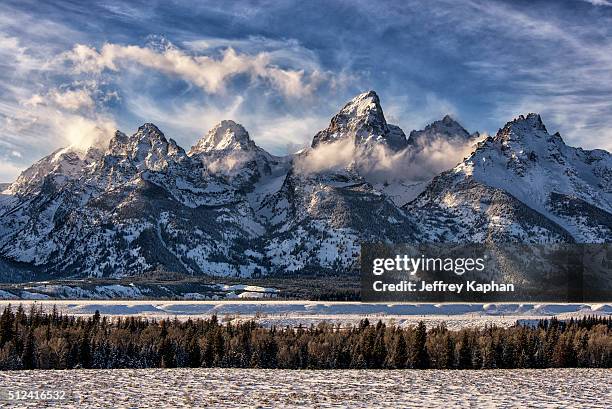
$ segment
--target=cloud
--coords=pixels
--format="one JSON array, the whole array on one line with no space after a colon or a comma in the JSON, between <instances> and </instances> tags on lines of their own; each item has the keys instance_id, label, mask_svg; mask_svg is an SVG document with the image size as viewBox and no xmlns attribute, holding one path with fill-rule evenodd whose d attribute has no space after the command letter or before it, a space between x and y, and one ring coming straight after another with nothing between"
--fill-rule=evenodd
<instances>
[{"instance_id":1,"label":"cloud","mask_svg":"<svg viewBox=\"0 0 612 409\"><path fill-rule=\"evenodd\" d=\"M331 170L354 169L368 181L372 183L380 183L396 181L405 182L427 181L441 172L452 168L472 152L477 140L463 141L451 140L441 137L429 139L420 146L411 146L399 151L393 151L383 144L363 145L356 145L352 138L346 138L330 143L321 144L297 157L295 164L299 173L308 174L314 174Z\"/></svg>"},{"instance_id":2,"label":"cloud","mask_svg":"<svg viewBox=\"0 0 612 409\"><path fill-rule=\"evenodd\" d=\"M12 134L19 135L18 143L25 146L30 145L44 145L56 148L69 146L75 149L83 151L92 145L105 146L117 128L117 124L111 116L96 112L85 114L63 110L67 105L73 107L80 101L77 97L74 101L60 98L60 103L39 103L40 97L36 95L23 103L25 108L21 110L15 106L11 112L11 116L6 117L3 129Z\"/></svg>"},{"instance_id":3,"label":"cloud","mask_svg":"<svg viewBox=\"0 0 612 409\"><path fill-rule=\"evenodd\" d=\"M211 157L204 157L203 162L207 171L211 174L219 174L232 177L236 175L238 171L243 170L243 165L254 158L254 153L237 150L217 158Z\"/></svg>"},{"instance_id":4,"label":"cloud","mask_svg":"<svg viewBox=\"0 0 612 409\"><path fill-rule=\"evenodd\" d=\"M0 56L7 58L11 58L12 64L11 63L13 70L30 70L37 67L38 63L33 57L28 54L26 47L21 46L19 39L12 36L8 36L5 34L0 32Z\"/></svg>"},{"instance_id":5,"label":"cloud","mask_svg":"<svg viewBox=\"0 0 612 409\"><path fill-rule=\"evenodd\" d=\"M457 28L479 34L496 33L497 37L486 43L481 44L481 57L465 62L465 66L475 71L486 81L496 86L492 115L500 125L516 116L530 112L540 112L550 128L558 128L569 144L590 148L604 148L612 151L612 142L609 119L612 113L609 102L612 86L609 79L612 74L612 48L610 20L602 16L600 20L577 23L564 13L549 12L546 16L537 8L525 8L494 2L470 1L462 13L457 13ZM595 1L601 5L608 2ZM499 49L507 50L500 54ZM469 14L469 19L462 18Z\"/></svg>"},{"instance_id":6,"label":"cloud","mask_svg":"<svg viewBox=\"0 0 612 409\"><path fill-rule=\"evenodd\" d=\"M295 167L298 173L311 174L333 170L338 170L350 167L354 160L359 156L360 150L356 146L354 140L350 138L346 138L330 143L324 143L313 149L310 149L303 154L297 157L295 161Z\"/></svg>"},{"instance_id":7,"label":"cloud","mask_svg":"<svg viewBox=\"0 0 612 409\"><path fill-rule=\"evenodd\" d=\"M471 130L495 130L517 114L540 111L549 129L560 131L569 144L612 149L610 96L612 92L612 15L608 0L584 2L537 2L525 8L510 2L470 0L463 2L436 0L423 5L415 2L390 2L383 8L369 1L327 5L325 12L291 3L268 2L259 6L198 4L146 7L127 6L116 1L84 5L66 2L63 7L32 7L25 3L0 3L0 158L20 168L65 144L83 145L97 139L113 125L129 131L143 122L154 122L186 148L221 119L228 118L243 124L258 144L276 155L308 145L315 131L324 127L344 101L364 89L375 89L383 99L387 119L407 130L420 127L448 113L461 117ZM82 144L77 135L80 128L85 133ZM11 154L12 150L22 153L21 159ZM164 33L173 44L157 34ZM90 88L88 80L99 85Z\"/></svg>"},{"instance_id":8,"label":"cloud","mask_svg":"<svg viewBox=\"0 0 612 409\"><path fill-rule=\"evenodd\" d=\"M2 161L0 164L0 179L1 183L7 183L14 180L15 178L22 170L20 166L10 163L11 162Z\"/></svg>"},{"instance_id":9,"label":"cloud","mask_svg":"<svg viewBox=\"0 0 612 409\"><path fill-rule=\"evenodd\" d=\"M607 6L612 7L612 1L608 0L582 0L589 3L595 6Z\"/></svg>"},{"instance_id":10,"label":"cloud","mask_svg":"<svg viewBox=\"0 0 612 409\"><path fill-rule=\"evenodd\" d=\"M118 126L112 118L100 115L92 118L76 115L59 115L54 118L55 128L68 143L68 146L78 150L83 151L92 146L98 146L105 147Z\"/></svg>"},{"instance_id":11,"label":"cloud","mask_svg":"<svg viewBox=\"0 0 612 409\"><path fill-rule=\"evenodd\" d=\"M35 94L21 103L27 107L35 107L41 105L47 105L52 104L58 107L71 111L77 111L82 108L89 109L93 109L95 106L95 102L89 90L83 89L67 90L63 91L55 89L51 91L44 97L39 94Z\"/></svg>"},{"instance_id":12,"label":"cloud","mask_svg":"<svg viewBox=\"0 0 612 409\"><path fill-rule=\"evenodd\" d=\"M263 52L252 55L240 53L229 47L225 49L216 57L205 55L191 55L182 50L170 45L161 50L133 45L123 45L107 43L99 51L87 45L78 44L70 51L62 54L61 58L70 62L75 73L90 73L101 74L104 70L117 71L127 64L133 64L158 71L167 75L176 76L201 88L208 93L224 93L226 84L230 79L239 75L248 75L252 81L265 81L288 97L302 97L311 93L325 80L326 75L317 70L307 73L302 69L294 69L282 68L274 64L269 53Z\"/></svg>"},{"instance_id":13,"label":"cloud","mask_svg":"<svg viewBox=\"0 0 612 409\"><path fill-rule=\"evenodd\" d=\"M249 37L232 39L211 37L192 40L182 42L182 45L192 52L201 53L209 53L217 51L223 51L229 48L241 53L254 54L265 53L272 64L287 67L297 67L310 72L321 71L321 63L317 54L312 50L305 47L296 39L286 39L270 38L262 36L247 36ZM326 73L331 77L331 73Z\"/></svg>"},{"instance_id":14,"label":"cloud","mask_svg":"<svg viewBox=\"0 0 612 409\"><path fill-rule=\"evenodd\" d=\"M0 157L10 163L3 168L1 181L9 181L14 179L20 171L42 156L58 148L69 146L78 151L84 151L92 145L105 146L117 127L114 118L98 110L89 93L82 89L64 91L55 89L43 95L36 94L26 97L30 89L14 86L6 89L13 98L0 103L0 130L2 134L0 141Z\"/></svg>"},{"instance_id":15,"label":"cloud","mask_svg":"<svg viewBox=\"0 0 612 409\"><path fill-rule=\"evenodd\" d=\"M37 46L24 45L24 40L0 32L0 52L2 69L0 75L0 159L6 162L0 172L1 181L9 181L14 179L20 171L42 156L60 147L71 146L78 150L83 150L95 143L103 143L112 135L116 125L114 119L96 104L95 96L105 94L99 90L97 81L81 81L71 79L70 83L63 83L63 72L50 63L52 55L47 55Z\"/></svg>"},{"instance_id":16,"label":"cloud","mask_svg":"<svg viewBox=\"0 0 612 409\"><path fill-rule=\"evenodd\" d=\"M95 103L92 97L88 91L84 89L80 89L76 90L68 90L64 92L58 91L52 91L51 96L56 104L61 107L67 109L71 111L76 111L82 108L94 108Z\"/></svg>"},{"instance_id":17,"label":"cloud","mask_svg":"<svg viewBox=\"0 0 612 409\"><path fill-rule=\"evenodd\" d=\"M148 98L142 97L133 98L127 103L130 110L144 121L154 118L163 131L185 146L193 145L198 138L224 119L230 119L244 126L254 141L260 146L274 154L283 154L292 153L310 144L316 130L321 128L330 120L327 116L304 112L299 115L288 112L275 112L269 111L269 107L264 106L262 112L249 106L246 99L239 95L224 101L218 101L214 104L191 101L165 106L161 106Z\"/></svg>"}]
</instances>

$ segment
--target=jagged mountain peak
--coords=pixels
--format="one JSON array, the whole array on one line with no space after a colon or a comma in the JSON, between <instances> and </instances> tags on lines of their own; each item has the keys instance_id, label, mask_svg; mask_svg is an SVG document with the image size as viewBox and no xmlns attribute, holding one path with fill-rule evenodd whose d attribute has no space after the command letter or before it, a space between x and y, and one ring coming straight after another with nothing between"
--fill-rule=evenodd
<instances>
[{"instance_id":1,"label":"jagged mountain peak","mask_svg":"<svg viewBox=\"0 0 612 409\"><path fill-rule=\"evenodd\" d=\"M124 146L128 143L129 137L124 133L116 129L114 136L109 140L108 152L112 154L116 154L123 149Z\"/></svg>"},{"instance_id":2,"label":"jagged mountain peak","mask_svg":"<svg viewBox=\"0 0 612 409\"><path fill-rule=\"evenodd\" d=\"M431 124L429 126L441 128L447 128L460 130L465 131L465 134L468 135L468 133L459 122L452 117L448 114L446 114L442 119Z\"/></svg>"},{"instance_id":3,"label":"jagged mountain peak","mask_svg":"<svg viewBox=\"0 0 612 409\"><path fill-rule=\"evenodd\" d=\"M162 131L155 125L151 123L145 123L139 127L135 133L131 135L128 135L118 130L114 134L109 143L109 151L113 153L118 150L121 151L125 151L126 147L130 146L132 149L138 145L143 143L152 146L159 144L167 145L168 141Z\"/></svg>"},{"instance_id":4,"label":"jagged mountain peak","mask_svg":"<svg viewBox=\"0 0 612 409\"><path fill-rule=\"evenodd\" d=\"M169 151L180 151L184 150L171 138L167 139L163 132L155 125L151 123L142 124L135 133L129 136L118 130L115 133L109 144L109 149L128 146L132 149L147 148L156 149L165 148Z\"/></svg>"},{"instance_id":5,"label":"jagged mountain peak","mask_svg":"<svg viewBox=\"0 0 612 409\"><path fill-rule=\"evenodd\" d=\"M162 132L155 124L151 123L145 123L139 127L138 130L139 132L148 133L164 136Z\"/></svg>"},{"instance_id":6,"label":"jagged mountain peak","mask_svg":"<svg viewBox=\"0 0 612 409\"><path fill-rule=\"evenodd\" d=\"M176 145L174 141L169 142L161 130L157 126L152 123L146 123L139 127L136 133L132 135L129 139L132 143L137 141L138 143L145 142L150 143L152 147L158 144L165 145L171 144Z\"/></svg>"},{"instance_id":7,"label":"jagged mountain peak","mask_svg":"<svg viewBox=\"0 0 612 409\"><path fill-rule=\"evenodd\" d=\"M366 145L375 142L383 143L396 150L406 147L406 139L402 130L398 127L387 123L379 98L375 91L368 91L356 96L350 101L332 118L328 127L315 135L312 142L313 148L322 143L329 143L344 139L352 138L357 145Z\"/></svg>"},{"instance_id":8,"label":"jagged mountain peak","mask_svg":"<svg viewBox=\"0 0 612 409\"><path fill-rule=\"evenodd\" d=\"M499 130L495 136L484 141L472 154L468 161L475 163L477 168L486 168L490 173L490 168L493 163L503 164L504 169L516 171L522 177L532 168L542 166L555 168L559 166L563 168L567 165L568 155L572 155L563 141L559 133L549 134L540 116L534 112L527 115L520 115L507 123ZM495 161L491 161L492 157L496 157ZM541 163L544 159L548 164Z\"/></svg>"},{"instance_id":9,"label":"jagged mountain peak","mask_svg":"<svg viewBox=\"0 0 612 409\"><path fill-rule=\"evenodd\" d=\"M454 242L521 241L543 243L560 241L607 242L612 234L612 156L607 151L586 151L564 145L559 135L549 135L538 114L528 114L508 123L498 134L471 148L473 137L449 114L420 131L423 136L446 134L470 149L459 165L447 163L423 150L408 148L403 130L386 122L378 95L372 91L356 96L333 117L328 128L316 134L313 146L343 139L360 145L340 167L326 167L328 157L340 155L335 145L323 150L309 149L298 156L278 158L257 147L242 126L233 121L221 121L192 148L190 157L152 123L143 124L132 136L117 130L105 151L93 150L84 157L67 149L54 152L24 173L18 188L0 194L0 263L6 260L38 268L46 274L108 276L143 274L160 268L192 274L243 275L289 272L352 271L358 258L359 242ZM377 161L380 146L407 149L393 152L392 165L411 161L410 168L392 166L394 179L378 178L378 169L359 164L354 157ZM445 163L431 182L411 170L434 162ZM312 170L300 165L313 162Z\"/></svg>"},{"instance_id":10,"label":"jagged mountain peak","mask_svg":"<svg viewBox=\"0 0 612 409\"><path fill-rule=\"evenodd\" d=\"M262 178L278 171L286 173L286 169L289 163L288 159L273 156L262 148L256 145L245 128L240 124L231 120L223 120L215 126L190 149L188 155L203 165L205 169L205 173L220 178L234 187L246 191L252 191L255 183Z\"/></svg>"},{"instance_id":11,"label":"jagged mountain peak","mask_svg":"<svg viewBox=\"0 0 612 409\"><path fill-rule=\"evenodd\" d=\"M379 98L375 91L371 90L360 94L355 97L350 101L341 109L340 114L343 114L347 116L357 117L366 119L369 123L386 123Z\"/></svg>"},{"instance_id":12,"label":"jagged mountain peak","mask_svg":"<svg viewBox=\"0 0 612 409\"><path fill-rule=\"evenodd\" d=\"M478 136L478 133L471 134L458 122L449 115L447 114L440 120L435 121L428 125L423 130L415 130L411 131L408 140L408 144L413 146L420 145L426 145L434 139L443 138L451 141L462 142Z\"/></svg>"},{"instance_id":13,"label":"jagged mountain peak","mask_svg":"<svg viewBox=\"0 0 612 409\"><path fill-rule=\"evenodd\" d=\"M256 147L245 128L240 124L232 120L224 120L215 126L193 146L189 152L190 155L212 151L241 150L251 150Z\"/></svg>"},{"instance_id":14,"label":"jagged mountain peak","mask_svg":"<svg viewBox=\"0 0 612 409\"><path fill-rule=\"evenodd\" d=\"M50 181L56 186L61 186L71 180L79 177L85 167L93 163L101 157L102 152L99 148L94 146L89 148L85 152L69 145L68 147L60 148L41 159L25 170L18 176L17 180L8 187L8 193L16 195L30 195L38 191L46 181Z\"/></svg>"},{"instance_id":15,"label":"jagged mountain peak","mask_svg":"<svg viewBox=\"0 0 612 409\"><path fill-rule=\"evenodd\" d=\"M544 134L548 135L548 131L543 122L540 115L535 113L530 113L526 115L520 115L509 122L498 132L498 134L505 135L514 134L518 135L533 134L539 135Z\"/></svg>"},{"instance_id":16,"label":"jagged mountain peak","mask_svg":"<svg viewBox=\"0 0 612 409\"><path fill-rule=\"evenodd\" d=\"M145 123L133 134L129 136L122 132L117 130L109 142L108 148L100 165L109 169L113 168L117 163L121 163L125 169L135 168L141 170L147 169L159 171L167 168L170 162L176 162L181 160L186 157L185 151L172 139L168 140L160 129L155 125L151 123Z\"/></svg>"},{"instance_id":17,"label":"jagged mountain peak","mask_svg":"<svg viewBox=\"0 0 612 409\"><path fill-rule=\"evenodd\" d=\"M475 189L485 190L496 189L510 195L528 208L530 212L538 212L533 217L551 221L574 240L581 242L600 242L610 235L610 213L612 209L612 196L606 186L610 186L612 163L612 158L609 153L588 151L567 146L558 133L550 135L539 114L532 113L527 115L522 115L509 122L493 137L483 141L471 155L451 171L442 175L446 191L437 197L447 197L446 202L437 200L444 206L460 209L464 206L474 208ZM463 195L463 204L456 198Z\"/></svg>"}]
</instances>

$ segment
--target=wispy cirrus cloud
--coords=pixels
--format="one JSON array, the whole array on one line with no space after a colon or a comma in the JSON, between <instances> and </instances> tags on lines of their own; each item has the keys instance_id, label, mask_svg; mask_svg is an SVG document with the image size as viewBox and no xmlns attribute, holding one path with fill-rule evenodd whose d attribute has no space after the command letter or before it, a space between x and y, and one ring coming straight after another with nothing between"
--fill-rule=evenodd
<instances>
[{"instance_id":1,"label":"wispy cirrus cloud","mask_svg":"<svg viewBox=\"0 0 612 409\"><path fill-rule=\"evenodd\" d=\"M612 1L608 0L582 0L589 3L595 6L605 6L612 7Z\"/></svg>"},{"instance_id":2,"label":"wispy cirrus cloud","mask_svg":"<svg viewBox=\"0 0 612 409\"><path fill-rule=\"evenodd\" d=\"M489 89L491 109L489 115L500 125L512 118L528 112L539 112L551 129L560 130L563 136L570 144L590 148L601 147L612 151L612 127L609 119L612 115L612 108L608 102L612 91L612 84L609 80L612 76L612 21L609 15L597 15L599 21L571 15L577 11L560 7L544 7L540 4L533 7L521 7L512 3L472 0L457 6L447 2L449 15L456 32L466 36L466 40L479 36L487 41L478 42L477 54L465 49L468 58L461 64L468 70L475 73L482 79L481 87Z\"/></svg>"},{"instance_id":3,"label":"wispy cirrus cloud","mask_svg":"<svg viewBox=\"0 0 612 409\"><path fill-rule=\"evenodd\" d=\"M82 81L65 77L63 71L54 66L52 53L47 53L38 43L29 45L20 38L0 32L0 53L2 57L0 77L0 95L0 158L6 162L0 169L0 180L13 180L18 172L38 158L60 147L69 145L79 149L84 149L95 143L102 143L116 128L117 124L111 115L102 108L98 98L109 98L100 89L99 82L94 80Z\"/></svg>"}]
</instances>

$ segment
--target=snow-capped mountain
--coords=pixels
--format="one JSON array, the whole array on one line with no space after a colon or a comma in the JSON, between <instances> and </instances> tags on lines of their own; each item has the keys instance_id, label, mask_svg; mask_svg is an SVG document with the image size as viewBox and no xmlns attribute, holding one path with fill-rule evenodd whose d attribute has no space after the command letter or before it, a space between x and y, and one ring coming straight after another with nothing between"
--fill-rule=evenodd
<instances>
[{"instance_id":1,"label":"snow-capped mountain","mask_svg":"<svg viewBox=\"0 0 612 409\"><path fill-rule=\"evenodd\" d=\"M567 147L558 134L550 135L536 114L511 121L494 136L472 145L477 138L448 116L407 137L399 127L387 123L378 96L372 91L357 95L332 118L329 127L315 134L311 147L291 156L275 157L256 145L242 125L223 120L186 152L152 124L144 124L132 136L116 131L105 149L93 148L84 153L67 148L57 151L35 163L0 195L0 266L13 277L21 270L22 278L37 273L55 276L119 276L142 274L159 269L193 274L234 275L246 276L288 272L321 273L355 269L361 242L502 241L555 242L609 242L612 235L612 158L608 152Z\"/></svg>"},{"instance_id":2,"label":"snow-capped mountain","mask_svg":"<svg viewBox=\"0 0 612 409\"><path fill-rule=\"evenodd\" d=\"M38 193L45 183L51 183L55 186L60 187L71 180L79 177L85 168L101 157L101 151L96 147L88 149L85 153L69 148L62 148L57 150L35 163L20 175L16 181L8 186L9 193L16 196L34 195Z\"/></svg>"},{"instance_id":3,"label":"snow-capped mountain","mask_svg":"<svg viewBox=\"0 0 612 409\"><path fill-rule=\"evenodd\" d=\"M422 130L415 130L409 133L408 144L417 147L423 147L431 143L432 140L439 139L441 138L451 143L463 143L471 139L479 138L479 133L477 132L471 134L449 115L446 115L440 120L434 122L428 125Z\"/></svg>"},{"instance_id":4,"label":"snow-capped mountain","mask_svg":"<svg viewBox=\"0 0 612 409\"><path fill-rule=\"evenodd\" d=\"M298 271L303 269L318 270L325 268L342 269L346 267L357 267L360 241L386 241L399 242L412 241L416 237L407 215L386 196L376 189L357 173L348 169L339 171L310 174L299 174L294 167L286 177L280 190L264 202L264 208L268 217L270 233L265 248L265 253L274 265L280 266L287 271Z\"/></svg>"},{"instance_id":5,"label":"snow-capped mountain","mask_svg":"<svg viewBox=\"0 0 612 409\"><path fill-rule=\"evenodd\" d=\"M312 143L313 149L322 143L328 143L344 139L352 139L356 145L366 145L376 143L382 143L394 150L406 148L407 142L404 132L398 126L387 123L385 119L378 95L372 90L355 97L342 108L340 112L333 117L328 128L320 131L314 136Z\"/></svg>"},{"instance_id":6,"label":"snow-capped mountain","mask_svg":"<svg viewBox=\"0 0 612 409\"><path fill-rule=\"evenodd\" d=\"M130 137L118 131L110 141L108 148L98 160L83 171L81 176L63 185L44 183L48 187L33 195L5 201L2 208L0 249L5 259L31 265L38 269L60 275L121 275L138 274L159 268L196 274L211 273L221 274L253 273L253 268L244 253L249 247L239 245L261 234L263 228L255 222L248 203L231 185L211 175L204 177L205 169L200 161L187 155L173 140L169 141L153 124L146 124Z\"/></svg>"},{"instance_id":7,"label":"snow-capped mountain","mask_svg":"<svg viewBox=\"0 0 612 409\"><path fill-rule=\"evenodd\" d=\"M507 123L496 135L481 142L473 153L454 168L439 175L415 201L404 207L423 222L426 241L456 241L599 242L609 242L612 238L612 156L604 150L587 151L567 146L559 134L549 135L539 115L529 114Z\"/></svg>"},{"instance_id":8,"label":"snow-capped mountain","mask_svg":"<svg viewBox=\"0 0 612 409\"><path fill-rule=\"evenodd\" d=\"M289 158L276 157L270 154L255 144L243 126L231 120L223 120L213 128L191 148L188 155L201 161L207 174L219 177L232 185L245 191L252 191L269 176L280 173L287 174Z\"/></svg>"},{"instance_id":9,"label":"snow-capped mountain","mask_svg":"<svg viewBox=\"0 0 612 409\"><path fill-rule=\"evenodd\" d=\"M406 214L389 199L366 180L362 171L365 163L373 159L369 156L379 147L396 151L406 147L406 137L401 129L387 124L376 92L370 91L359 95L346 104L339 113L332 118L329 126L314 136L311 148L303 151L294 157L292 167L285 178L280 189L264 201L262 210L268 219L270 233L264 251L270 262L286 271L340 269L357 265L360 241L407 241L415 237ZM336 156L337 151L344 152Z\"/></svg>"}]
</instances>

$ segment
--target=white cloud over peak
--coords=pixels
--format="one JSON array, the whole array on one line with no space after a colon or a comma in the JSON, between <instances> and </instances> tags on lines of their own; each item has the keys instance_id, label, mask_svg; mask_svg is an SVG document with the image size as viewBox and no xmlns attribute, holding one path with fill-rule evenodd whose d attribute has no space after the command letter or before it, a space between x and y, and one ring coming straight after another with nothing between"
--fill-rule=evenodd
<instances>
[{"instance_id":1,"label":"white cloud over peak","mask_svg":"<svg viewBox=\"0 0 612 409\"><path fill-rule=\"evenodd\" d=\"M62 58L70 62L76 74L85 73L99 74L106 70L117 71L131 64L155 70L167 75L176 76L201 88L208 93L223 93L228 80L239 75L247 75L254 81L265 81L288 97L301 97L311 94L325 79L327 75L317 70L308 73L301 69L281 68L273 63L271 55L267 52L262 52L252 55L241 53L230 47L223 50L219 56L193 55L173 46L168 46L161 50L133 45L123 45L107 43L98 50L88 45L78 44L70 51L63 54Z\"/></svg>"},{"instance_id":2,"label":"white cloud over peak","mask_svg":"<svg viewBox=\"0 0 612 409\"><path fill-rule=\"evenodd\" d=\"M63 92L58 90L52 92L51 96L56 104L63 108L67 109L71 111L75 111L81 108L94 108L95 102L90 93L84 89L79 89L75 90L68 90Z\"/></svg>"},{"instance_id":3,"label":"white cloud over peak","mask_svg":"<svg viewBox=\"0 0 612 409\"><path fill-rule=\"evenodd\" d=\"M21 103L27 107L35 107L41 105L46 105L53 104L60 108L61 108L71 111L77 111L82 108L91 109L95 107L95 102L90 92L86 89L62 90L55 89L48 92L46 96L35 94Z\"/></svg>"},{"instance_id":4,"label":"white cloud over peak","mask_svg":"<svg viewBox=\"0 0 612 409\"><path fill-rule=\"evenodd\" d=\"M453 167L473 151L476 143L486 136L482 135L478 140L460 141L453 141L443 137L429 139L417 146L411 146L399 151L393 151L383 144L359 145L351 138L345 138L329 143L323 143L299 156L295 163L299 173L309 174L333 170L339 170L352 167L358 170L371 183L381 183L395 181L403 181L420 182L429 180L441 172Z\"/></svg>"}]
</instances>

